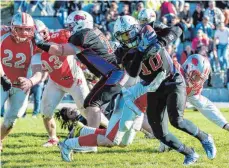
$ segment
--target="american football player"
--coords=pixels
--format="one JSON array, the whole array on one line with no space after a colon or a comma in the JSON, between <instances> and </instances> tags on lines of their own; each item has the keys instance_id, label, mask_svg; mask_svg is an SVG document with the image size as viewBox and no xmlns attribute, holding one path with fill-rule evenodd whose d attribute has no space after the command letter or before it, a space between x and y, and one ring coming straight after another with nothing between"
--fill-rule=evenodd
<instances>
[{"instance_id":1,"label":"american football player","mask_svg":"<svg viewBox=\"0 0 229 168\"><path fill-rule=\"evenodd\" d=\"M229 125L225 118L213 103L208 99L202 95L201 94L203 87L204 83L208 78L211 68L210 64L207 58L203 56L198 54L194 54L194 55L189 56L182 66L183 67L180 67L178 63L176 61L175 65L179 67L182 68L180 70L185 78L186 85L187 85L186 89L187 93L187 101L189 102L196 108L208 119L220 127L228 131L229 131Z\"/></svg>"},{"instance_id":2,"label":"american football player","mask_svg":"<svg viewBox=\"0 0 229 168\"><path fill-rule=\"evenodd\" d=\"M12 88L8 91L4 91L1 85L1 108L8 99L8 104L6 112L4 116L4 120L1 126L1 142L9 134L13 127L17 118L22 116L26 109L27 108L29 92L30 88L40 82L42 77L41 66L40 64L33 64L33 60L34 48L35 46L32 40L34 36L34 22L32 18L29 14L25 13L18 13L13 16L10 27L4 26L1 30L1 63L3 70L12 83ZM34 73L32 77L29 76L29 71L30 65Z\"/></svg>"},{"instance_id":3,"label":"american football player","mask_svg":"<svg viewBox=\"0 0 229 168\"><path fill-rule=\"evenodd\" d=\"M75 55L83 64L85 64L90 71L97 76L101 76L101 78L97 84L93 88L88 95L84 102L84 106L86 110L88 125L94 127L98 127L100 123L101 114L101 106L104 104L109 102L114 95L120 92L121 86L125 83L127 79L124 72L120 68L117 63L115 55L110 43L101 31L93 27L93 20L92 16L88 13L83 11L75 11L69 15L66 22L68 26L72 33L68 43L64 44L60 44L46 43L42 40L39 39L39 36L36 37L37 45L38 47L52 55L61 56L71 55Z\"/></svg>"},{"instance_id":4,"label":"american football player","mask_svg":"<svg viewBox=\"0 0 229 168\"><path fill-rule=\"evenodd\" d=\"M203 88L204 83L208 78L209 74L211 70L210 64L207 58L203 56L198 54L194 54L189 56L182 66L175 60L174 59L174 64L177 69L181 72L185 79L186 85L187 97L187 101L190 103L203 114L206 118L214 123L223 129L229 131L229 123L216 106L208 99L202 95L201 96L201 92ZM163 152L169 149L170 148L161 142L160 144L159 151Z\"/></svg>"},{"instance_id":5,"label":"american football player","mask_svg":"<svg viewBox=\"0 0 229 168\"><path fill-rule=\"evenodd\" d=\"M131 77L135 77L139 75L141 79L148 83L154 80L157 74L163 70L166 70L167 76L156 92L147 93L147 116L155 137L167 145L184 155L185 154L184 165L190 165L197 161L199 155L191 148L186 146L168 131L167 121L165 115L165 109L167 106L167 110L170 122L174 127L183 131L197 138L202 144L209 159L213 159L216 154L216 150L212 136L202 131L190 121L183 118L183 113L185 105L186 94L185 85L183 78L179 71L175 71L172 59L163 47L177 39L182 33L180 28L175 26L174 27L154 26L154 29L150 26L146 25L142 28L138 22L132 16L122 16L116 20L114 27L114 37L123 45L116 50L116 54L122 58L124 67ZM126 55L123 58L122 55ZM154 23L150 24L154 25Z\"/></svg>"},{"instance_id":6,"label":"american football player","mask_svg":"<svg viewBox=\"0 0 229 168\"><path fill-rule=\"evenodd\" d=\"M59 143L59 147L61 151L61 155L63 160L68 162L72 160L71 155L73 150L80 147L85 146L106 146L104 147L120 146L124 147L132 143L137 131L139 131L142 126L143 118L143 114L141 108L136 104L136 100L143 95L148 92L155 92L160 85L163 80L166 76L166 72L160 72L157 76L154 81L149 84L148 86L144 86L144 81L143 83L139 83L127 89L123 86L122 91L115 100L114 111L110 119L107 129L101 129L85 126L79 123L75 125L77 125L70 133L69 138L63 142ZM76 117L77 113L73 110L69 109L65 109L61 112L63 120L72 120Z\"/></svg>"},{"instance_id":7,"label":"american football player","mask_svg":"<svg viewBox=\"0 0 229 168\"><path fill-rule=\"evenodd\" d=\"M144 25L145 24L153 24L156 20L156 12L155 14L154 10L150 9L144 9L140 11L138 15L138 19L140 23L140 24Z\"/></svg>"},{"instance_id":8,"label":"american football player","mask_svg":"<svg viewBox=\"0 0 229 168\"><path fill-rule=\"evenodd\" d=\"M73 55L63 57L59 57L54 55L49 54L46 52L41 52L43 53L38 53L34 56L40 58L42 63L43 71L49 73L49 79L44 91L42 99L41 107L41 111L43 115L43 119L45 127L49 135L49 139L43 146L45 147L56 146L58 142L58 139L56 135L56 125L54 117L53 119L55 109L63 97L65 93L69 93L73 98L76 103L77 107L84 117L86 117L85 110L83 106L83 102L89 93L89 88L88 88L84 74L80 66L80 62L75 59ZM58 44L63 44L67 43L70 36L70 32L66 30L59 30L55 32L50 32L43 22L39 20L35 20L36 30L43 38L47 42L54 42ZM101 116L103 123L106 127L108 122L105 116Z\"/></svg>"}]
</instances>

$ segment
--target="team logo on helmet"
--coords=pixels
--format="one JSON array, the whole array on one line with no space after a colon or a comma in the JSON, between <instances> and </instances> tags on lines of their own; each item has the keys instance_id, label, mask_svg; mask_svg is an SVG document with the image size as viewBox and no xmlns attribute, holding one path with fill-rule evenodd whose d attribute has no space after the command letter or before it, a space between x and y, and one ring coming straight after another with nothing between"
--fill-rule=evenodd
<instances>
[{"instance_id":1,"label":"team logo on helmet","mask_svg":"<svg viewBox=\"0 0 229 168\"><path fill-rule=\"evenodd\" d=\"M85 20L86 19L86 15L82 16L83 15L75 15L74 17L74 21Z\"/></svg>"},{"instance_id":2,"label":"team logo on helmet","mask_svg":"<svg viewBox=\"0 0 229 168\"><path fill-rule=\"evenodd\" d=\"M198 60L197 58L192 58L192 65L193 63L196 67L197 66L199 61Z\"/></svg>"}]
</instances>

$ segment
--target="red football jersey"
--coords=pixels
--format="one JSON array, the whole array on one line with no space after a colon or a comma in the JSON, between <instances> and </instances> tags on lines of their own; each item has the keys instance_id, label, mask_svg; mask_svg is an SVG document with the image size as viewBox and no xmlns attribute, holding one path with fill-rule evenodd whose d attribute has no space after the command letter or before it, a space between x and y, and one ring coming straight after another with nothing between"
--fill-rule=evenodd
<instances>
[{"instance_id":1,"label":"red football jersey","mask_svg":"<svg viewBox=\"0 0 229 168\"><path fill-rule=\"evenodd\" d=\"M1 27L1 63L4 71L13 84L14 86L19 84L18 77L27 77L28 70L31 62L31 57L32 57L34 53L34 49L35 45L31 40L30 42L16 43L11 34L10 28L6 26L2 26L4 27Z\"/></svg>"},{"instance_id":2,"label":"red football jersey","mask_svg":"<svg viewBox=\"0 0 229 168\"><path fill-rule=\"evenodd\" d=\"M48 71L51 79L58 84L64 87L69 88L73 85L74 82L81 82L79 78L75 79L77 75L77 72L80 67L80 63L74 58L76 57L72 55L70 56L64 56L58 57L60 56L51 55L46 52L41 53L41 58L43 70ZM67 43L70 35L70 32L65 30L60 30L60 31L52 33L50 33L50 38L49 42L62 43Z\"/></svg>"}]
</instances>

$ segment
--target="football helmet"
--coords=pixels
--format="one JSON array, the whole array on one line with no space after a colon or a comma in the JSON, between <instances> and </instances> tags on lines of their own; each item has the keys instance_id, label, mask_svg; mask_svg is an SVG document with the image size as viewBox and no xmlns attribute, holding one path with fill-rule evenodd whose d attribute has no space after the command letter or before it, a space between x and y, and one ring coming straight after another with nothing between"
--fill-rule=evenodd
<instances>
[{"instance_id":1,"label":"football helmet","mask_svg":"<svg viewBox=\"0 0 229 168\"><path fill-rule=\"evenodd\" d=\"M150 9L144 9L140 11L138 15L138 19L141 25L142 24L150 23L156 20L156 12L155 14L154 10Z\"/></svg>"},{"instance_id":2,"label":"football helmet","mask_svg":"<svg viewBox=\"0 0 229 168\"><path fill-rule=\"evenodd\" d=\"M46 26L41 20L36 19L34 20L35 24L35 28L37 32L41 35L42 38L43 36L44 41L48 41L50 39L50 35L49 30Z\"/></svg>"},{"instance_id":3,"label":"football helmet","mask_svg":"<svg viewBox=\"0 0 229 168\"><path fill-rule=\"evenodd\" d=\"M25 42L31 40L34 36L34 31L35 27L34 26L34 22L32 18L29 14L22 12L23 13L18 13L15 15L13 17L11 21L11 34L17 43L21 42Z\"/></svg>"},{"instance_id":4,"label":"football helmet","mask_svg":"<svg viewBox=\"0 0 229 168\"><path fill-rule=\"evenodd\" d=\"M137 20L133 17L128 15L124 15L124 16L119 17L116 21L114 25L114 37L122 44L123 44L129 48L133 48L137 46L138 44L139 39L138 37L140 30L140 26Z\"/></svg>"},{"instance_id":5,"label":"football helmet","mask_svg":"<svg viewBox=\"0 0 229 168\"><path fill-rule=\"evenodd\" d=\"M66 25L71 32L73 34L81 30L86 28L93 29L93 17L88 13L84 11L80 10L78 11L73 12L67 17L66 24Z\"/></svg>"},{"instance_id":6,"label":"football helmet","mask_svg":"<svg viewBox=\"0 0 229 168\"><path fill-rule=\"evenodd\" d=\"M202 87L205 81L207 80L211 70L211 67L209 62L207 58L199 54L195 54L190 56L189 56L185 62L184 62L182 66L184 70L186 83L187 83L188 87Z\"/></svg>"}]
</instances>

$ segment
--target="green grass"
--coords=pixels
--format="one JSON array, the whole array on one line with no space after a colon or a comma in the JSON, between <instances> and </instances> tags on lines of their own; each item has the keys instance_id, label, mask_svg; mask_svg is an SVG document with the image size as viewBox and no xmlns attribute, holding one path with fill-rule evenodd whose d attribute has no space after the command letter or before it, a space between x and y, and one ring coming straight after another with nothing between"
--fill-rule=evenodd
<instances>
[{"instance_id":1,"label":"green grass","mask_svg":"<svg viewBox=\"0 0 229 168\"><path fill-rule=\"evenodd\" d=\"M47 139L47 135L44 128L41 117L36 119L31 118L31 113L26 118L18 120L18 121L13 131L4 142L4 151L1 156L2 164L2 168L7 167L14 168L18 167L22 168L29 167L45 167L49 168L64 167L74 167L91 168L95 167L100 168L125 168L129 167L144 168L175 168L183 167L182 164L184 157L176 152L172 151L160 154L156 150L159 144L157 140L153 140L145 139L143 134L139 132L132 145L126 148L121 148L117 147L111 148L99 148L97 154L74 154L74 161L70 163L62 162L59 151L57 147L47 148L42 147L42 145ZM216 126L205 118L199 112L195 112L189 110L185 113L185 117L189 119L199 126L203 130L213 135L216 143L218 153L216 158L213 160L208 160L198 140L180 131L171 128L170 130L186 144L195 148L195 149L201 156L198 162L190 167L222 168L229 168L229 133ZM58 134L63 140L67 132L62 130L61 131L58 125ZM223 109L223 114L229 121L229 109Z\"/></svg>"}]
</instances>

